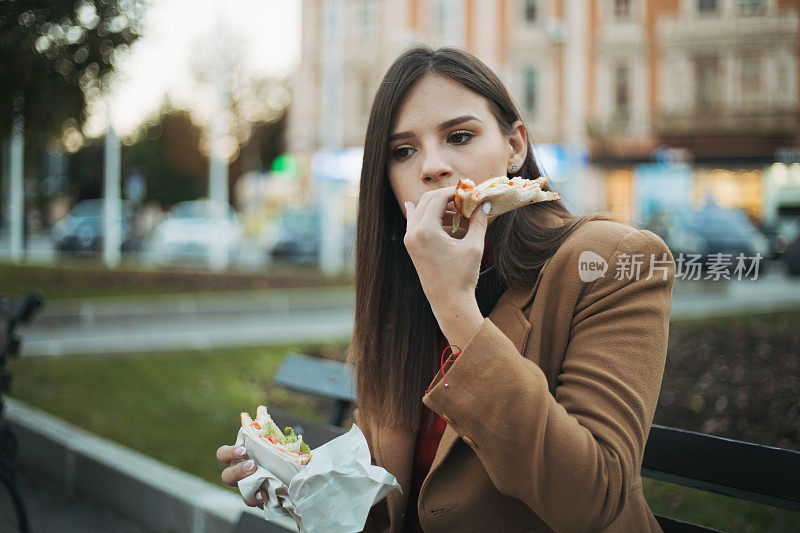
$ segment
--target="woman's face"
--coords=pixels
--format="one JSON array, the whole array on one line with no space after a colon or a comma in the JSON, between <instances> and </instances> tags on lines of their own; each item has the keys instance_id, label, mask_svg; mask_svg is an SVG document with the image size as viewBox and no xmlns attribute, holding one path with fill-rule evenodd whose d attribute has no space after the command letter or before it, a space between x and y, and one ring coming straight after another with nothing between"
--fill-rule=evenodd
<instances>
[{"instance_id":1,"label":"woman's face","mask_svg":"<svg viewBox=\"0 0 800 533\"><path fill-rule=\"evenodd\" d=\"M507 175L507 169L512 164L521 167L526 156L527 140L521 121L515 123L510 134L503 133L490 109L488 99L444 76L428 75L410 89L398 111L394 128L389 137L389 181L401 209L405 213L405 201L412 201L416 205L424 192L445 187L455 187L460 179L468 178L477 184L494 177ZM450 202L442 225L446 227L451 224L454 207ZM462 229L468 223L462 219Z\"/></svg>"}]
</instances>

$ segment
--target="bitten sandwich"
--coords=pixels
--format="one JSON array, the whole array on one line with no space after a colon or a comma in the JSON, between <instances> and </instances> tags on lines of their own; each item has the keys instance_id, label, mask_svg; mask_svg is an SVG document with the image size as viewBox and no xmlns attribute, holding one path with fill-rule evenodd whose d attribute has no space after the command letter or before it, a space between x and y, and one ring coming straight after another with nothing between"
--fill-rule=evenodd
<instances>
[{"instance_id":1,"label":"bitten sandwich","mask_svg":"<svg viewBox=\"0 0 800 533\"><path fill-rule=\"evenodd\" d=\"M312 456L310 448L302 439L302 435L296 435L292 427L288 427L282 432L269 415L265 406L261 405L257 409L255 421L245 412L241 412L241 423L245 432L274 453L299 465L304 465L308 463Z\"/></svg>"},{"instance_id":2,"label":"bitten sandwich","mask_svg":"<svg viewBox=\"0 0 800 533\"><path fill-rule=\"evenodd\" d=\"M453 220L453 234L458 229L461 215L469 219L476 208L484 201L491 200L491 209L488 215L490 219L523 206L535 203L561 199L557 192L541 190L547 185L547 177L543 176L533 180L529 180L518 177L510 178L503 176L487 180L477 185L470 179L461 179L456 188L454 203L456 210Z\"/></svg>"}]
</instances>

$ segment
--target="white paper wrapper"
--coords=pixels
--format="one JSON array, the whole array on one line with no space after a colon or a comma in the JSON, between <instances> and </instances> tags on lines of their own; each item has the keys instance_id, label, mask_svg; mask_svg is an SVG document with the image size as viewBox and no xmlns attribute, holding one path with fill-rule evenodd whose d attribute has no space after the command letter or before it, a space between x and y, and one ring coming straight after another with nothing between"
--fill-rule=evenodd
<instances>
[{"instance_id":1,"label":"white paper wrapper","mask_svg":"<svg viewBox=\"0 0 800 533\"><path fill-rule=\"evenodd\" d=\"M241 480L238 485L242 496L248 499L263 486L269 497L264 507L265 518L269 519L275 515L290 515L297 523L301 533L341 533L362 531L371 507L395 489L401 490L394 476L381 467L372 465L367 441L359 427L355 423L348 432L313 450L313 457L306 466L296 465L254 443L244 430L240 429L236 442L236 446L244 444L247 448L249 457L257 462L256 472ZM297 470L293 475L289 470Z\"/></svg>"}]
</instances>

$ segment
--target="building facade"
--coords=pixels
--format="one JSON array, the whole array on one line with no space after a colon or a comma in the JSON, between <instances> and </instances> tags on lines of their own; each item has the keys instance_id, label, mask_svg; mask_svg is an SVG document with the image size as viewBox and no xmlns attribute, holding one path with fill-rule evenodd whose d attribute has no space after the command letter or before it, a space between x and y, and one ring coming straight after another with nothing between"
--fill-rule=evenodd
<instances>
[{"instance_id":1,"label":"building facade","mask_svg":"<svg viewBox=\"0 0 800 533\"><path fill-rule=\"evenodd\" d=\"M782 158L797 159L800 142L800 0L303 0L302 60L295 81L286 142L291 152L307 156L319 149L362 145L372 98L388 65L406 48L419 42L433 46L457 46L472 52L498 73L513 95L535 143L586 147L590 164L580 188L596 191L582 208L629 209L633 166L665 156L689 164L700 172L718 169L757 171Z\"/></svg>"}]
</instances>

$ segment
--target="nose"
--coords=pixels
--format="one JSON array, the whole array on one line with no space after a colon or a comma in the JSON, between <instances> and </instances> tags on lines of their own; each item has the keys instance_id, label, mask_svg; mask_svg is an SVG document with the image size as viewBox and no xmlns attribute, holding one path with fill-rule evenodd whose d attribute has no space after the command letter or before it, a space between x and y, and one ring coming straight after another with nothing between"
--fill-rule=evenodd
<instances>
[{"instance_id":1,"label":"nose","mask_svg":"<svg viewBox=\"0 0 800 533\"><path fill-rule=\"evenodd\" d=\"M426 155L423 160L420 175L422 180L426 183L437 182L452 176L452 168L440 152L434 149L428 149L425 151Z\"/></svg>"}]
</instances>

